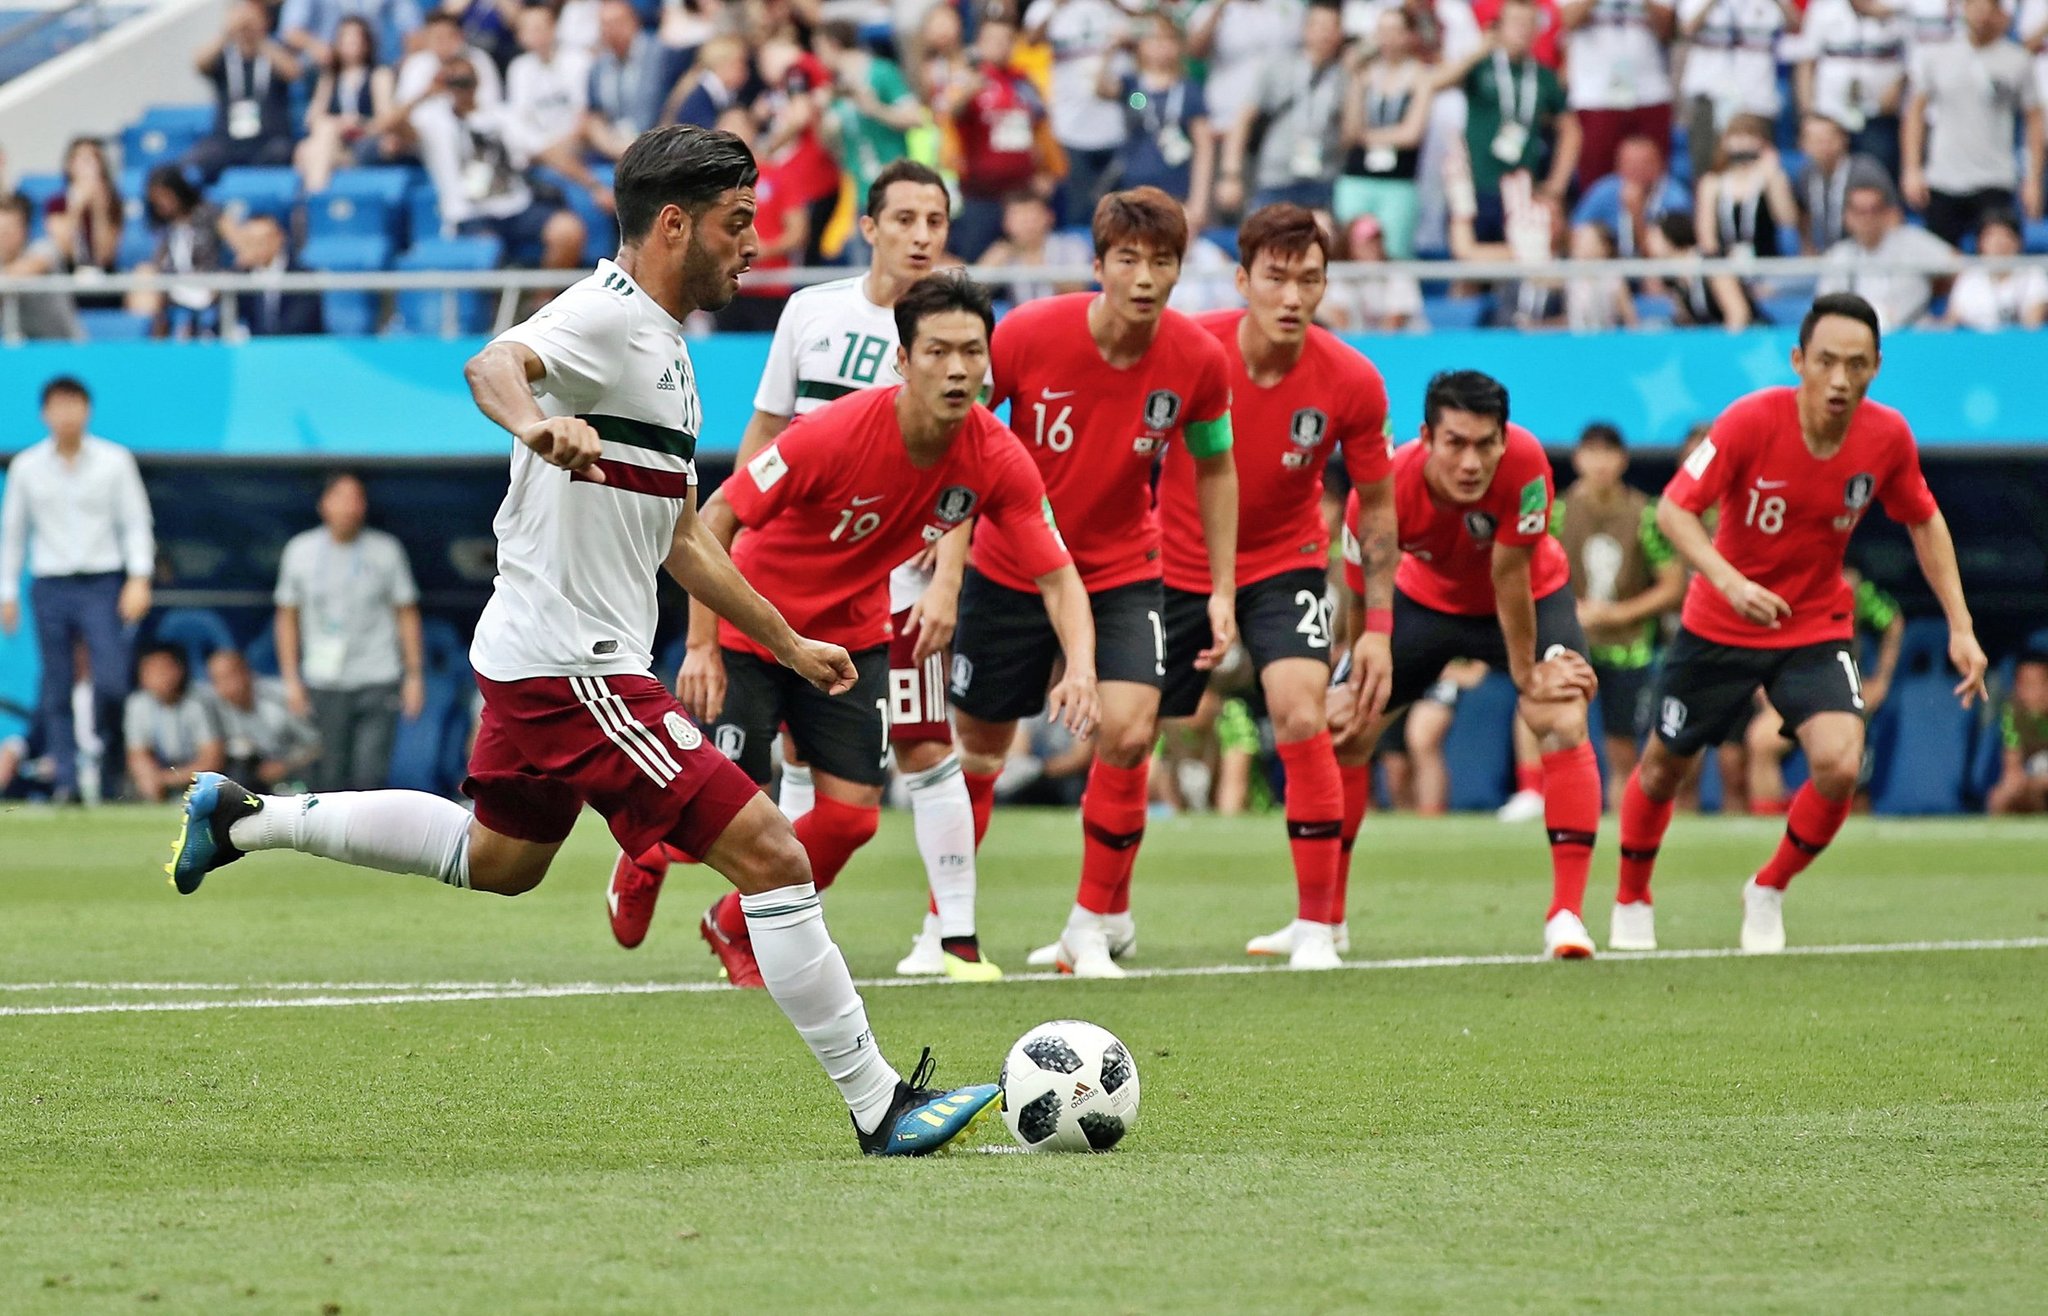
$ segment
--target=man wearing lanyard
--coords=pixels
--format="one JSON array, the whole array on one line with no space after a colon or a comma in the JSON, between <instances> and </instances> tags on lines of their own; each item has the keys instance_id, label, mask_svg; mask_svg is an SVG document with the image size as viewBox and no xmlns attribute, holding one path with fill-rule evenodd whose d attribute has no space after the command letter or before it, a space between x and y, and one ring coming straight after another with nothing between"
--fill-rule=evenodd
<instances>
[{"instance_id":1,"label":"man wearing lanyard","mask_svg":"<svg viewBox=\"0 0 2048 1316\"><path fill-rule=\"evenodd\" d=\"M1844 220L1847 194L1851 187L1888 187L1890 181L1882 165L1870 155L1851 151L1851 132L1838 121L1819 110L1809 110L1802 119L1799 146L1806 160L1795 183L1795 194L1802 207L1804 249L1807 254L1818 254L1829 249L1846 235Z\"/></svg>"},{"instance_id":2,"label":"man wearing lanyard","mask_svg":"<svg viewBox=\"0 0 2048 1316\"><path fill-rule=\"evenodd\" d=\"M1506 237L1500 182L1511 173L1545 171L1537 191L1562 203L1579 158L1581 133L1577 115L1568 108L1564 89L1555 72L1538 61L1532 54L1541 16L1531 0L1508 0L1501 7L1491 33L1469 56L1440 70L1434 80L1438 90L1462 85L1467 101L1466 138L1476 196L1475 238L1483 242L1500 242Z\"/></svg>"},{"instance_id":3,"label":"man wearing lanyard","mask_svg":"<svg viewBox=\"0 0 2048 1316\"><path fill-rule=\"evenodd\" d=\"M88 659L96 730L106 744L101 758L107 799L117 796L121 766L122 704L128 689L132 627L149 611L155 550L151 510L133 455L112 442L86 434L91 399L83 383L59 376L44 385L41 411L50 436L22 452L11 464L0 509L0 629L11 635L20 625L19 584L25 564L32 574L31 597L42 673L39 718L54 764L53 798L62 801L77 799L79 784L72 696L75 648L82 644Z\"/></svg>"},{"instance_id":4,"label":"man wearing lanyard","mask_svg":"<svg viewBox=\"0 0 2048 1316\"><path fill-rule=\"evenodd\" d=\"M417 592L403 548L393 536L363 526L368 509L364 487L353 474L329 477L318 506L324 527L303 532L286 543L275 596L277 653L289 707L294 716L312 716L320 733L323 755L310 774L318 790L370 790L385 784L399 713L416 718L424 704L421 627Z\"/></svg>"},{"instance_id":5,"label":"man wearing lanyard","mask_svg":"<svg viewBox=\"0 0 2048 1316\"><path fill-rule=\"evenodd\" d=\"M204 48L194 60L198 73L214 85L218 105L213 132L193 148L188 161L210 181L227 166L289 165L294 147L290 117L289 87L300 77L302 65L288 49L268 36L266 11L254 0L242 0L230 9L222 36Z\"/></svg>"},{"instance_id":6,"label":"man wearing lanyard","mask_svg":"<svg viewBox=\"0 0 2048 1316\"><path fill-rule=\"evenodd\" d=\"M1227 134L1216 198L1218 210L1235 213L1247 204L1244 177L1251 138L1262 119L1266 126L1258 148L1250 210L1283 201L1314 209L1329 210L1340 165L1340 120L1346 84L1341 62L1344 38L1339 6L1318 1L1305 13L1300 56L1267 64L1254 99L1242 109Z\"/></svg>"}]
</instances>

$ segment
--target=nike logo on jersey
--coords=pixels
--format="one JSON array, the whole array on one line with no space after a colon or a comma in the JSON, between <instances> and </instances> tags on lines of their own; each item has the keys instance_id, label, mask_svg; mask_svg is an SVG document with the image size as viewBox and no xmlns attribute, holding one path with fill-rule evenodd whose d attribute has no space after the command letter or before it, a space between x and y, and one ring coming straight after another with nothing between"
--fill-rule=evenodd
<instances>
[{"instance_id":1,"label":"nike logo on jersey","mask_svg":"<svg viewBox=\"0 0 2048 1316\"><path fill-rule=\"evenodd\" d=\"M858 507L864 507L879 501L885 496L883 495L876 495L864 498L856 497L851 500L853 506Z\"/></svg>"},{"instance_id":2,"label":"nike logo on jersey","mask_svg":"<svg viewBox=\"0 0 2048 1316\"><path fill-rule=\"evenodd\" d=\"M1777 489L1785 487L1789 484L1789 480L1771 480L1757 479L1756 488L1763 490Z\"/></svg>"},{"instance_id":3,"label":"nike logo on jersey","mask_svg":"<svg viewBox=\"0 0 2048 1316\"><path fill-rule=\"evenodd\" d=\"M1042 391L1043 400L1050 401L1062 399L1073 396L1077 390L1056 391L1045 387Z\"/></svg>"}]
</instances>

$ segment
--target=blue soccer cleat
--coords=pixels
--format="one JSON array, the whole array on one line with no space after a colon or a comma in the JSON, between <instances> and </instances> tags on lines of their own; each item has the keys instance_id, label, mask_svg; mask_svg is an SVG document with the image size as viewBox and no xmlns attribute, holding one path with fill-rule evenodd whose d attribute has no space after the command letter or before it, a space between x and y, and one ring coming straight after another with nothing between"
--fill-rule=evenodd
<instances>
[{"instance_id":1,"label":"blue soccer cleat","mask_svg":"<svg viewBox=\"0 0 2048 1316\"><path fill-rule=\"evenodd\" d=\"M929 1049L924 1050L909 1082L899 1082L892 1107L873 1133L862 1133L855 1127L863 1153L881 1156L923 1156L940 1150L966 1131L998 1098L1001 1090L997 1084L978 1084L942 1092L926 1087L934 1068Z\"/></svg>"},{"instance_id":2,"label":"blue soccer cleat","mask_svg":"<svg viewBox=\"0 0 2048 1316\"><path fill-rule=\"evenodd\" d=\"M183 797L183 816L170 861L164 867L181 895L196 892L208 872L241 858L244 852L234 847L229 839L229 827L238 819L262 811L262 799L221 773L199 772Z\"/></svg>"}]
</instances>

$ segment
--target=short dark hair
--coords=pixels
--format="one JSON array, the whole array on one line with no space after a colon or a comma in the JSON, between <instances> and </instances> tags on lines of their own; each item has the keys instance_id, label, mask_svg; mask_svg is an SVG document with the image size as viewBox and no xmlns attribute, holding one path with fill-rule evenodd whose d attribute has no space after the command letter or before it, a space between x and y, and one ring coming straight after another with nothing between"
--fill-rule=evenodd
<instances>
[{"instance_id":1,"label":"short dark hair","mask_svg":"<svg viewBox=\"0 0 2048 1316\"><path fill-rule=\"evenodd\" d=\"M421 21L422 28L444 23L453 25L459 28L461 24L460 17L445 9L436 7L430 10Z\"/></svg>"},{"instance_id":2,"label":"short dark hair","mask_svg":"<svg viewBox=\"0 0 2048 1316\"><path fill-rule=\"evenodd\" d=\"M1120 242L1141 242L1184 259L1189 238L1185 212L1181 204L1161 189L1153 186L1141 186L1127 190L1110 192L1100 199L1094 212L1092 230L1096 258L1101 258Z\"/></svg>"},{"instance_id":3,"label":"short dark hair","mask_svg":"<svg viewBox=\"0 0 2048 1316\"><path fill-rule=\"evenodd\" d=\"M367 491L365 483L358 472L348 469L332 469L323 476L321 487L322 499L338 485L345 482L353 482Z\"/></svg>"},{"instance_id":4,"label":"short dark hair","mask_svg":"<svg viewBox=\"0 0 2048 1316\"><path fill-rule=\"evenodd\" d=\"M952 197L943 176L931 167L911 159L898 159L885 167L874 178L867 191L865 212L869 218L878 220L885 206L889 187L898 182L922 186L936 186L946 198L950 210Z\"/></svg>"},{"instance_id":5,"label":"short dark hair","mask_svg":"<svg viewBox=\"0 0 2048 1316\"><path fill-rule=\"evenodd\" d=\"M643 132L619 159L614 180L615 209L622 240L629 243L645 237L658 213L667 205L675 204L697 217L728 191L753 186L758 179L758 166L751 150L733 133L687 125L669 125Z\"/></svg>"},{"instance_id":6,"label":"short dark hair","mask_svg":"<svg viewBox=\"0 0 2048 1316\"><path fill-rule=\"evenodd\" d=\"M91 399L90 391L79 378L69 375L59 375L51 378L45 383L41 391L39 405L47 406L53 396L65 395L73 396L90 405Z\"/></svg>"},{"instance_id":7,"label":"short dark hair","mask_svg":"<svg viewBox=\"0 0 2048 1316\"><path fill-rule=\"evenodd\" d=\"M859 29L854 23L842 19L823 22L814 29L814 37L821 36L841 47L850 50L857 50L861 48Z\"/></svg>"},{"instance_id":8,"label":"short dark hair","mask_svg":"<svg viewBox=\"0 0 2048 1316\"><path fill-rule=\"evenodd\" d=\"M2018 235L2024 235L2025 230L2024 225L2018 213L2008 207L2000 205L1988 208L1979 215L1974 231L1980 236L1986 228L1994 226L2003 227Z\"/></svg>"},{"instance_id":9,"label":"short dark hair","mask_svg":"<svg viewBox=\"0 0 2048 1316\"><path fill-rule=\"evenodd\" d=\"M1673 210L1665 212L1657 221L1657 227L1667 241L1678 250L1690 250L1698 246L1697 228L1693 217L1680 211Z\"/></svg>"},{"instance_id":10,"label":"short dark hair","mask_svg":"<svg viewBox=\"0 0 2048 1316\"><path fill-rule=\"evenodd\" d=\"M0 212L17 213L25 224L32 222L33 205L25 195L17 190L0 195Z\"/></svg>"},{"instance_id":11,"label":"short dark hair","mask_svg":"<svg viewBox=\"0 0 2048 1316\"><path fill-rule=\"evenodd\" d=\"M959 270L946 270L925 276L910 287L894 304L893 313L900 343L906 350L915 342L920 321L932 315L961 311L976 315L992 337L995 321L992 296L989 289Z\"/></svg>"},{"instance_id":12,"label":"short dark hair","mask_svg":"<svg viewBox=\"0 0 2048 1316\"><path fill-rule=\"evenodd\" d=\"M1251 212L1243 221L1238 232L1238 246L1241 266L1249 272L1260 252L1270 250L1285 260L1300 256L1313 247L1322 250L1326 263L1331 257L1330 239L1312 211L1293 203L1275 203Z\"/></svg>"},{"instance_id":13,"label":"short dark hair","mask_svg":"<svg viewBox=\"0 0 2048 1316\"><path fill-rule=\"evenodd\" d=\"M2036 666L2048 667L2048 649L2038 648L2029 648L2018 655L2015 667Z\"/></svg>"},{"instance_id":14,"label":"short dark hair","mask_svg":"<svg viewBox=\"0 0 2048 1316\"><path fill-rule=\"evenodd\" d=\"M1576 442L1581 447L1605 447L1625 452L1627 445L1619 428L1610 422L1596 421L1585 426Z\"/></svg>"},{"instance_id":15,"label":"short dark hair","mask_svg":"<svg viewBox=\"0 0 2048 1316\"><path fill-rule=\"evenodd\" d=\"M145 193L160 188L167 190L174 196L180 214L188 214L200 204L203 198L199 190L178 164L166 163L155 166L146 177ZM152 223L159 222L152 212L150 218Z\"/></svg>"},{"instance_id":16,"label":"short dark hair","mask_svg":"<svg viewBox=\"0 0 2048 1316\"><path fill-rule=\"evenodd\" d=\"M1505 428L1509 418L1509 394L1505 386L1491 376L1476 370L1465 369L1439 372L1427 384L1424 404L1425 424L1434 427L1445 410L1457 410L1496 419Z\"/></svg>"},{"instance_id":17,"label":"short dark hair","mask_svg":"<svg viewBox=\"0 0 2048 1316\"><path fill-rule=\"evenodd\" d=\"M145 645L138 654L136 660L138 671L142 663L155 656L164 656L173 659L182 671L189 672L189 664L186 652L182 647L164 641L158 640Z\"/></svg>"},{"instance_id":18,"label":"short dark hair","mask_svg":"<svg viewBox=\"0 0 2048 1316\"><path fill-rule=\"evenodd\" d=\"M1800 323L1797 342L1802 350L1809 345L1815 327L1820 320L1829 316L1838 316L1854 320L1866 326L1872 334L1874 346L1881 348L1881 330L1878 314L1870 303L1860 295L1850 292L1834 292L1819 296L1814 301Z\"/></svg>"}]
</instances>

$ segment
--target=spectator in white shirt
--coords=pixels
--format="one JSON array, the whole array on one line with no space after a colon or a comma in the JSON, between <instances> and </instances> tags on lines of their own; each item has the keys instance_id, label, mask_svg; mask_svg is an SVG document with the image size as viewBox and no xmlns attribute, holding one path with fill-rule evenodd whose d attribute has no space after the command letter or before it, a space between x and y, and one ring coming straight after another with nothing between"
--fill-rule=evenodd
<instances>
[{"instance_id":1,"label":"spectator in white shirt","mask_svg":"<svg viewBox=\"0 0 2048 1316\"><path fill-rule=\"evenodd\" d=\"M2039 329L2048 317L2048 270L2036 266L1995 272L1973 266L1958 277L1949 297L1943 323L1948 326L1988 332L2011 327ZM2010 211L1992 211L1983 218L1977 230L1978 254L1989 257L2012 257L2023 251L2020 219Z\"/></svg>"},{"instance_id":2,"label":"spectator in white shirt","mask_svg":"<svg viewBox=\"0 0 2048 1316\"><path fill-rule=\"evenodd\" d=\"M277 650L288 707L295 716L312 716L323 750L313 781L316 789L375 789L385 782L399 714L416 717L424 706L423 647L417 592L403 547L391 535L366 527L367 499L361 482L350 474L329 479L318 508L324 526L301 533L288 542L281 559L275 597Z\"/></svg>"},{"instance_id":3,"label":"spectator in white shirt","mask_svg":"<svg viewBox=\"0 0 2048 1316\"><path fill-rule=\"evenodd\" d=\"M1205 0L1188 18L1189 52L1194 59L1207 61L1207 79L1204 90L1212 123L1224 126L1235 122L1243 110L1254 101L1265 65L1284 59L1300 47L1304 7L1302 0Z\"/></svg>"},{"instance_id":4,"label":"spectator in white shirt","mask_svg":"<svg viewBox=\"0 0 2048 1316\"><path fill-rule=\"evenodd\" d=\"M1667 51L1676 26L1675 10L1663 0L1568 0L1560 6L1569 69L1568 104L1577 113L1583 136L1578 172L1579 187L1586 189L1613 170L1621 143L1630 137L1649 137L1668 158L1671 138L1673 88Z\"/></svg>"},{"instance_id":5,"label":"spectator in white shirt","mask_svg":"<svg viewBox=\"0 0 2048 1316\"><path fill-rule=\"evenodd\" d=\"M468 59L477 78L476 103L494 109L502 103L503 89L497 66L484 51L469 44L458 15L439 9L430 15L419 30L418 46L399 64L394 95L399 128L405 132L411 112L433 95L447 61L460 57Z\"/></svg>"},{"instance_id":6,"label":"spectator in white shirt","mask_svg":"<svg viewBox=\"0 0 2048 1316\"><path fill-rule=\"evenodd\" d=\"M2042 218L2044 153L2048 151L2029 58L2022 46L2006 37L2007 19L1997 0L1962 0L1966 34L1916 53L1911 80L1912 92L1902 124L1902 191L1908 204L1924 213L1929 231L1955 245L1990 211L2013 209L2016 198L2029 218ZM2022 122L2025 135L2025 173L2016 168L2012 144Z\"/></svg>"},{"instance_id":7,"label":"spectator in white shirt","mask_svg":"<svg viewBox=\"0 0 2048 1316\"><path fill-rule=\"evenodd\" d=\"M1717 140L1737 114L1753 114L1774 121L1783 107L1777 77L1777 45L1781 32L1798 30L1800 13L1789 0L1680 0L1680 31L1687 41L1681 86L1693 178L1700 179L1711 169Z\"/></svg>"},{"instance_id":8,"label":"spectator in white shirt","mask_svg":"<svg viewBox=\"0 0 2048 1316\"><path fill-rule=\"evenodd\" d=\"M1892 178L1897 178L1900 164L1899 117L1905 91L1905 23L1900 19L1857 9L1853 0L1812 0L1796 39L1786 43L1786 54L1797 63L1796 84L1803 111L1822 114L1849 129L1853 151L1875 158Z\"/></svg>"},{"instance_id":9,"label":"spectator in white shirt","mask_svg":"<svg viewBox=\"0 0 2048 1316\"><path fill-rule=\"evenodd\" d=\"M1826 258L1839 269L1821 277L1817 292L1851 291L1867 299L1879 313L1881 328L1886 332L1913 324L1926 312L1938 283L1947 281L1944 273L1880 268L1888 262L1917 261L1938 264L1954 260L1955 251L1928 231L1906 225L1895 194L1887 187L1851 186L1845 205L1845 225L1849 236L1829 250Z\"/></svg>"},{"instance_id":10,"label":"spectator in white shirt","mask_svg":"<svg viewBox=\"0 0 2048 1316\"><path fill-rule=\"evenodd\" d=\"M1049 201L1026 189L1012 195L1005 203L1002 236L988 248L977 263L986 266L1087 268L1094 258L1093 243L1076 233L1055 231L1055 217ZM1008 284L1009 299L1014 305L1090 286L1085 281L1058 284L1042 281L1018 281Z\"/></svg>"},{"instance_id":11,"label":"spectator in white shirt","mask_svg":"<svg viewBox=\"0 0 2048 1316\"><path fill-rule=\"evenodd\" d=\"M129 695L120 714L128 773L135 796L146 802L161 802L180 792L201 771L220 771L226 762L219 727L207 702L192 689L184 655L173 646L156 646L143 653L138 663L137 682L140 687Z\"/></svg>"},{"instance_id":12,"label":"spectator in white shirt","mask_svg":"<svg viewBox=\"0 0 2048 1316\"><path fill-rule=\"evenodd\" d=\"M462 235L493 234L501 240L507 265L563 269L580 266L587 227L573 210L539 201L525 177L528 160L509 140L505 107L481 105L475 67L469 59L457 56L445 66L443 76L408 113L418 139L420 156L434 185L444 225Z\"/></svg>"},{"instance_id":13,"label":"spectator in white shirt","mask_svg":"<svg viewBox=\"0 0 2048 1316\"><path fill-rule=\"evenodd\" d=\"M0 628L12 635L20 625L19 583L25 564L32 576L31 595L42 677L38 717L55 762L54 789L59 799L77 798L76 740L71 697L75 643L85 646L94 696L96 725L109 731L120 726L122 701L128 690L133 628L149 610L155 547L150 506L133 456L115 443L87 434L91 395L78 380L60 376L44 385L41 411L50 436L22 452L10 465L0 506ZM102 764L117 774L120 753L109 752ZM117 777L107 783L106 797L116 794Z\"/></svg>"},{"instance_id":14,"label":"spectator in white shirt","mask_svg":"<svg viewBox=\"0 0 2048 1316\"><path fill-rule=\"evenodd\" d=\"M1097 94L1101 78L1133 20L1112 0L1034 0L1025 14L1026 40L1050 42L1053 54L1049 111L1052 132L1068 159L1068 172L1064 185L1064 222L1072 227L1089 224L1106 176L1127 133L1123 105Z\"/></svg>"},{"instance_id":15,"label":"spectator in white shirt","mask_svg":"<svg viewBox=\"0 0 2048 1316\"><path fill-rule=\"evenodd\" d=\"M515 35L523 53L511 61L505 75L505 142L514 155L552 167L585 189L604 209L611 209L611 192L589 171L582 156L584 117L588 104L590 56L561 46L555 12L546 5L532 5L519 12Z\"/></svg>"}]
</instances>

